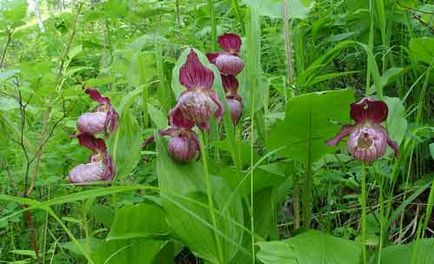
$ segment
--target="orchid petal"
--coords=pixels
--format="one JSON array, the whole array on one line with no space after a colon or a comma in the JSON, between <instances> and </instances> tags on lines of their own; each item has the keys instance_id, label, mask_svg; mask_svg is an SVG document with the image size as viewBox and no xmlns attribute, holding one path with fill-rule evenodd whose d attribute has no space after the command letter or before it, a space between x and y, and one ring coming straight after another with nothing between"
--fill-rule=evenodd
<instances>
[{"instance_id":1,"label":"orchid petal","mask_svg":"<svg viewBox=\"0 0 434 264\"><path fill-rule=\"evenodd\" d=\"M350 115L352 119L358 123L364 122L368 120L376 123L380 123L387 119L388 112L388 108L386 104L382 101L375 100L370 98L364 98L355 103L351 104L351 108Z\"/></svg>"},{"instance_id":2,"label":"orchid petal","mask_svg":"<svg viewBox=\"0 0 434 264\"><path fill-rule=\"evenodd\" d=\"M214 76L213 71L201 64L197 55L192 48L189 54L188 53L187 59L184 65L180 67L179 77L180 83L184 86L190 89L193 88L207 88L209 89L213 86Z\"/></svg>"},{"instance_id":3,"label":"orchid petal","mask_svg":"<svg viewBox=\"0 0 434 264\"><path fill-rule=\"evenodd\" d=\"M327 142L326 144L330 146L334 146L338 144L342 139L351 133L354 128L354 126L348 125L344 125L338 135L332 139L328 141Z\"/></svg>"},{"instance_id":4,"label":"orchid petal","mask_svg":"<svg viewBox=\"0 0 434 264\"><path fill-rule=\"evenodd\" d=\"M232 53L238 54L240 50L242 42L240 37L237 34L233 33L226 33L220 36L219 36L217 41L221 47L223 49Z\"/></svg>"},{"instance_id":5,"label":"orchid petal","mask_svg":"<svg viewBox=\"0 0 434 264\"><path fill-rule=\"evenodd\" d=\"M99 152L103 153L107 152L106 146L103 140L99 138L95 138L93 135L86 133L81 133L76 136L78 138L79 142L80 145L87 148L91 150L95 153Z\"/></svg>"},{"instance_id":6,"label":"orchid petal","mask_svg":"<svg viewBox=\"0 0 434 264\"><path fill-rule=\"evenodd\" d=\"M105 104L110 105L110 99L107 97L102 96L97 90L92 88L89 88L84 91L91 97L91 99L101 104Z\"/></svg>"}]
</instances>

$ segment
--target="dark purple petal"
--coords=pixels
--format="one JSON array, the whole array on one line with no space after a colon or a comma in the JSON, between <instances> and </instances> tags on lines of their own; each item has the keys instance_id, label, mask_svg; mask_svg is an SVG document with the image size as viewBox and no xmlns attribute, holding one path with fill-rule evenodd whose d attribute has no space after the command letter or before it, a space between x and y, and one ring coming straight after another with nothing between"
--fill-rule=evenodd
<instances>
[{"instance_id":1,"label":"dark purple petal","mask_svg":"<svg viewBox=\"0 0 434 264\"><path fill-rule=\"evenodd\" d=\"M206 55L209 61L209 62L214 64L215 62L215 60L219 54L218 52L213 52L215 53L207 53Z\"/></svg>"},{"instance_id":2,"label":"dark purple petal","mask_svg":"<svg viewBox=\"0 0 434 264\"><path fill-rule=\"evenodd\" d=\"M223 50L236 54L238 54L240 50L242 42L241 43L241 39L237 34L233 33L227 33L220 36L219 36L217 41Z\"/></svg>"},{"instance_id":3,"label":"dark purple petal","mask_svg":"<svg viewBox=\"0 0 434 264\"><path fill-rule=\"evenodd\" d=\"M326 144L330 146L334 146L338 144L342 139L351 133L354 128L354 126L348 125L344 125L338 135L336 136L332 139L326 142Z\"/></svg>"},{"instance_id":4,"label":"dark purple petal","mask_svg":"<svg viewBox=\"0 0 434 264\"><path fill-rule=\"evenodd\" d=\"M191 129L194 125L195 123L185 117L178 104L171 110L171 111L169 115L169 125L176 128L180 128Z\"/></svg>"},{"instance_id":5,"label":"dark purple petal","mask_svg":"<svg viewBox=\"0 0 434 264\"><path fill-rule=\"evenodd\" d=\"M189 89L194 88L206 88L210 89L213 85L214 75L212 71L208 68L201 64L197 55L192 48L189 54L188 54L186 62L180 69L179 79L181 84Z\"/></svg>"},{"instance_id":6,"label":"dark purple petal","mask_svg":"<svg viewBox=\"0 0 434 264\"><path fill-rule=\"evenodd\" d=\"M96 89L91 88L87 88L85 91L91 98L93 100L101 104L108 105L110 105L110 101L108 97L105 97L100 94Z\"/></svg>"},{"instance_id":7,"label":"dark purple petal","mask_svg":"<svg viewBox=\"0 0 434 264\"><path fill-rule=\"evenodd\" d=\"M103 155L103 162L105 169L103 175L101 176L101 180L106 181L110 181L113 179L115 172L115 166L113 161L110 155L106 152Z\"/></svg>"},{"instance_id":8,"label":"dark purple petal","mask_svg":"<svg viewBox=\"0 0 434 264\"><path fill-rule=\"evenodd\" d=\"M105 123L105 127L106 133L111 133L115 131L117 129L119 120L119 116L112 106L110 106L108 111L107 114L107 118Z\"/></svg>"},{"instance_id":9,"label":"dark purple petal","mask_svg":"<svg viewBox=\"0 0 434 264\"><path fill-rule=\"evenodd\" d=\"M95 138L93 135L85 133L81 133L77 135L77 136L80 145L87 148L91 150L95 153L103 153L107 152L106 147L104 140L103 140L99 138Z\"/></svg>"},{"instance_id":10,"label":"dark purple petal","mask_svg":"<svg viewBox=\"0 0 434 264\"><path fill-rule=\"evenodd\" d=\"M222 83L227 96L236 96L238 91L239 83L235 76L231 75L221 75Z\"/></svg>"},{"instance_id":11,"label":"dark purple petal","mask_svg":"<svg viewBox=\"0 0 434 264\"><path fill-rule=\"evenodd\" d=\"M378 124L386 120L388 113L388 109L387 104L382 101L372 99L368 97L362 99L355 103L351 103L351 108L350 115L352 119L358 123L366 122L367 121L371 121Z\"/></svg>"},{"instance_id":12,"label":"dark purple petal","mask_svg":"<svg viewBox=\"0 0 434 264\"><path fill-rule=\"evenodd\" d=\"M399 158L400 154L399 150L399 146L396 141L391 140L387 134L387 143L394 151L394 153L396 158Z\"/></svg>"}]
</instances>

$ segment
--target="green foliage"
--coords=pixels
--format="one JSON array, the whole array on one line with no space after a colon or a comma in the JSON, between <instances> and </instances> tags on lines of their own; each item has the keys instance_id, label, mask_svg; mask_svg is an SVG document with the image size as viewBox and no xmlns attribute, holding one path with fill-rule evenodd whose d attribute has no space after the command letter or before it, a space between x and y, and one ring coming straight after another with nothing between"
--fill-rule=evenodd
<instances>
[{"instance_id":1,"label":"green foliage","mask_svg":"<svg viewBox=\"0 0 434 264\"><path fill-rule=\"evenodd\" d=\"M320 158L325 154L334 151L330 147L326 146L325 142L336 134L340 129L342 124L349 124L348 106L354 101L353 93L349 90L342 90L340 91L326 91L307 94L294 97L289 100L286 108L285 119L275 123L271 129L269 145L271 149L279 148L283 146L286 147L278 152L278 153L291 159L304 162L308 160L313 162ZM330 106L333 101L333 107ZM337 123L341 125L332 125Z\"/></svg>"},{"instance_id":2,"label":"green foliage","mask_svg":"<svg viewBox=\"0 0 434 264\"><path fill-rule=\"evenodd\" d=\"M234 263L359 263L362 245L368 244L369 263L432 263L432 209L434 205L432 162L434 157L432 103L434 78L433 5L423 0L340 1L322 0L257 0L161 1L157 0L45 1L3 0L0 4L0 259L4 263ZM226 107L224 119L219 125L213 119L209 133L201 133L201 156L186 165L173 161L167 150L167 140L157 132L168 127L167 115L184 89L179 82L179 70L192 47L203 64L214 72L214 89ZM82 113L94 111L95 104L83 91L91 86L109 98L120 117L117 131L109 135L96 135L105 140L116 165L116 177L110 184L78 186L67 184L70 169L89 160L90 151L79 146L75 136L77 119ZM347 154L343 142L335 149L324 144L349 121L349 104L364 96L384 100L390 110L385 125L391 138L399 144L400 158L394 158L390 147L384 158L363 166ZM239 76L239 93L243 100L243 115L238 125L232 123L219 71L204 54L220 50L216 37L226 32L235 32L243 38L240 56L246 66ZM368 222L361 220L359 203L368 205ZM157 141L142 148L143 139L155 135ZM366 176L367 195L361 195L362 176ZM288 22L283 19L283 6L288 3ZM367 241L360 240L363 229L368 231ZM291 59L295 76L289 77Z\"/></svg>"},{"instance_id":3,"label":"green foliage","mask_svg":"<svg viewBox=\"0 0 434 264\"><path fill-rule=\"evenodd\" d=\"M258 245L260 249L257 256L264 264L306 264L310 263L339 264L357 264L360 260L360 247L356 242L332 236L327 234L312 230L310 230L287 240L263 242L259 242Z\"/></svg>"}]
</instances>

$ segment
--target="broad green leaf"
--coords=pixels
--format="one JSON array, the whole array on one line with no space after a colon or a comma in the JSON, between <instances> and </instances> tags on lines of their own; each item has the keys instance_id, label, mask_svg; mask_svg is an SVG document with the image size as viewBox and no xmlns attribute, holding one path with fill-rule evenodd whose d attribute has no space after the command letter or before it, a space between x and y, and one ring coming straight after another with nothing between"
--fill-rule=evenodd
<instances>
[{"instance_id":1,"label":"broad green leaf","mask_svg":"<svg viewBox=\"0 0 434 264\"><path fill-rule=\"evenodd\" d=\"M332 264L358 264L360 260L360 245L353 241L340 238L314 230L310 230L287 240L277 241L261 242L257 243L260 248L257 257L266 264L309 264L313 263Z\"/></svg>"},{"instance_id":2,"label":"broad green leaf","mask_svg":"<svg viewBox=\"0 0 434 264\"><path fill-rule=\"evenodd\" d=\"M121 178L121 179L127 176L136 166L140 159L140 155L142 139L140 127L135 117L129 109L125 109L122 113L119 120L119 126L114 135L111 136L110 143L112 156L114 160L116 168L116 177Z\"/></svg>"},{"instance_id":3,"label":"broad green leaf","mask_svg":"<svg viewBox=\"0 0 434 264\"><path fill-rule=\"evenodd\" d=\"M389 111L388 116L386 122L387 127L390 138L395 141L399 144L401 143L406 133L407 125L407 121L405 117L405 108L402 101L396 97L384 97L384 101L385 101L388 107Z\"/></svg>"},{"instance_id":4,"label":"broad green leaf","mask_svg":"<svg viewBox=\"0 0 434 264\"><path fill-rule=\"evenodd\" d=\"M242 238L242 230L235 223L242 224L243 215L240 198L233 199L226 210L222 210L223 205L227 202L227 198L231 195L231 191L221 177L210 176L210 181L214 205L217 211L215 213L219 212L216 223L217 227L214 226L208 205L205 183L204 169L199 162L191 162L186 164L178 163L172 159L166 149L166 140L160 137L156 139L158 156L157 157L157 174L163 200L162 204L167 216L167 220L176 237L198 256L212 263L217 263L221 262L226 263L240 251ZM219 241L217 243L216 236Z\"/></svg>"},{"instance_id":5,"label":"broad green leaf","mask_svg":"<svg viewBox=\"0 0 434 264\"><path fill-rule=\"evenodd\" d=\"M288 100L286 110L285 119L277 121L272 127L270 133L270 139L268 144L271 149L276 149L283 146L286 147L277 153L291 159L304 162L309 159L313 162L320 158L323 154L334 152L335 149L326 145L325 142L339 132L342 125L349 123L349 105L354 101L353 92L350 90L336 90L334 91L329 91L310 93L294 97Z\"/></svg>"},{"instance_id":6,"label":"broad green leaf","mask_svg":"<svg viewBox=\"0 0 434 264\"><path fill-rule=\"evenodd\" d=\"M243 0L243 3L248 4L258 9L261 16L265 16L271 18L282 18L283 10L282 4L282 0ZM315 1L311 0L288 0L288 12L289 18L297 18L302 19L306 18L309 13L311 9L314 5Z\"/></svg>"},{"instance_id":7,"label":"broad green leaf","mask_svg":"<svg viewBox=\"0 0 434 264\"><path fill-rule=\"evenodd\" d=\"M384 248L382 252L381 259L381 264L406 264L410 263L425 264L429 264L433 263L434 257L434 250L433 252L434 244L434 239L421 239L410 243L405 245L395 245ZM415 262L411 262L414 257Z\"/></svg>"},{"instance_id":8,"label":"broad green leaf","mask_svg":"<svg viewBox=\"0 0 434 264\"><path fill-rule=\"evenodd\" d=\"M149 203L142 203L144 204L132 205L126 205L116 211L115 219L107 239L109 240L139 238L160 238L168 235L170 231L166 222L163 210L157 205Z\"/></svg>"},{"instance_id":9,"label":"broad green leaf","mask_svg":"<svg viewBox=\"0 0 434 264\"><path fill-rule=\"evenodd\" d=\"M163 249L167 242L166 241L148 240L130 239L128 240L116 240L106 241L95 251L91 255L93 260L95 264L121 264L126 263L149 264L153 264L155 259L160 251Z\"/></svg>"},{"instance_id":10,"label":"broad green leaf","mask_svg":"<svg viewBox=\"0 0 434 264\"><path fill-rule=\"evenodd\" d=\"M284 241L275 241L261 242L257 243L260 248L257 254L257 258L265 264L299 264L296 257L293 246L283 240Z\"/></svg>"},{"instance_id":11,"label":"broad green leaf","mask_svg":"<svg viewBox=\"0 0 434 264\"><path fill-rule=\"evenodd\" d=\"M410 53L412 57L415 61L420 61L425 63L430 64L433 62L434 58L434 38L425 37L423 38L412 38L409 43Z\"/></svg>"},{"instance_id":12,"label":"broad green leaf","mask_svg":"<svg viewBox=\"0 0 434 264\"><path fill-rule=\"evenodd\" d=\"M154 123L156 127L156 129L163 129L167 127L168 126L168 122L167 117L161 110L150 104L148 104L147 111L148 109L148 113Z\"/></svg>"}]
</instances>

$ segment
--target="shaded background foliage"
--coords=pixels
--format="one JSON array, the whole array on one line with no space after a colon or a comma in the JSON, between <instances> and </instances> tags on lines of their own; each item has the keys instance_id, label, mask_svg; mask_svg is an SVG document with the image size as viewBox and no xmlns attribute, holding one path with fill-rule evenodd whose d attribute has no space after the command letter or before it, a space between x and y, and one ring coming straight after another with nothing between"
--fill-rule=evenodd
<instances>
[{"instance_id":1,"label":"shaded background foliage","mask_svg":"<svg viewBox=\"0 0 434 264\"><path fill-rule=\"evenodd\" d=\"M433 179L433 92L434 74L433 5L427 1L400 0L364 1L255 0L163 1L152 0L62 1L19 1L3 0L0 6L0 260L19 263L161 263L251 263L258 249L257 261L265 263L312 263L322 259L326 263L340 263L351 256L358 263L360 251L358 246L360 223L360 164L352 160L344 150L338 152L321 144L348 121L348 103L366 94L385 100L389 107L389 115L386 125L392 138L400 142L401 156L397 161L389 155L368 167L368 240L370 261L380 263L415 263L432 262L433 257L425 252L432 248L434 195L431 186ZM241 55L247 65L240 76L240 93L244 100L244 112L241 123L234 129L227 115L220 130L214 124L200 160L192 164L181 165L172 161L165 151L163 139L157 140L156 146L141 149L141 141L166 126L166 115L176 101L177 69L184 63L186 47L193 47L202 52L217 51L215 36L228 31L240 33L243 40ZM85 161L90 154L72 138L78 116L95 106L83 92L83 87L95 87L110 98L120 115L120 127L108 140L109 149L119 169L111 186L76 187L66 184L67 174L72 167ZM31 207L31 222L26 216L24 204ZM215 89L222 94L220 79L216 76ZM282 15L283 5L288 5L288 13ZM307 228L322 230L303 232ZM336 250L343 254L327 254Z\"/></svg>"}]
</instances>

